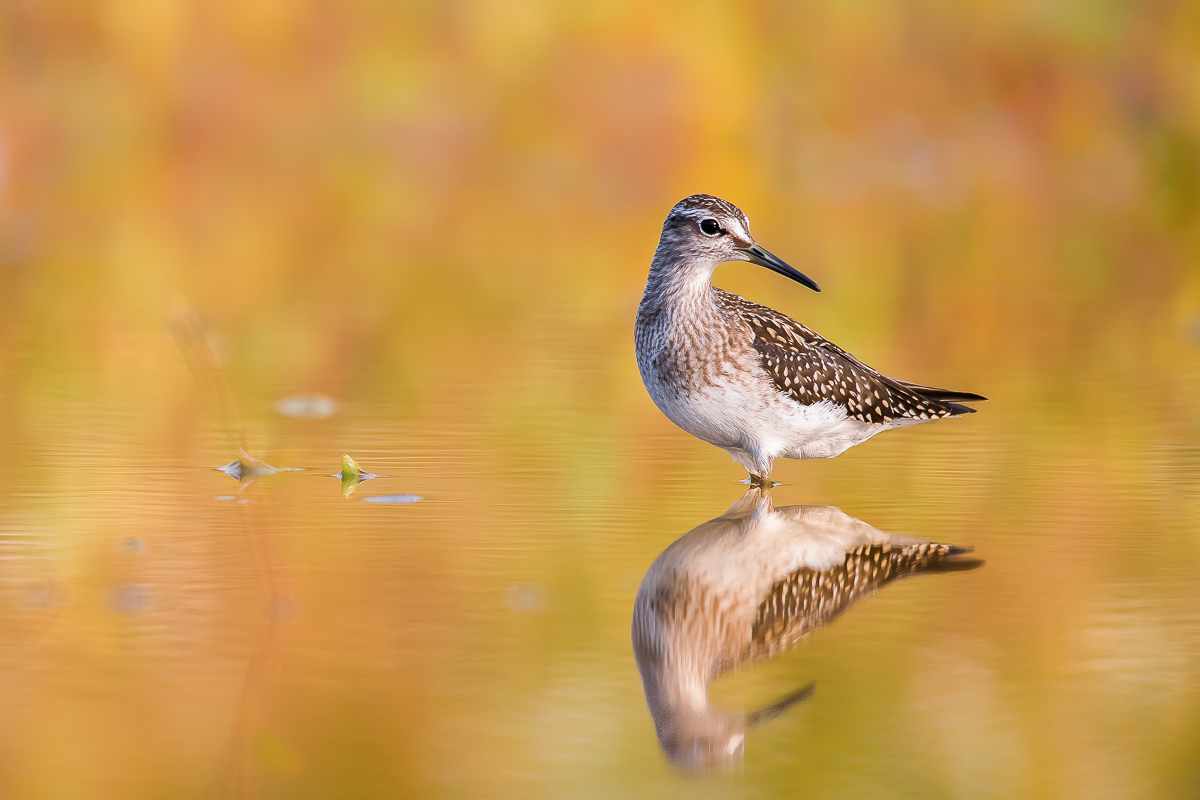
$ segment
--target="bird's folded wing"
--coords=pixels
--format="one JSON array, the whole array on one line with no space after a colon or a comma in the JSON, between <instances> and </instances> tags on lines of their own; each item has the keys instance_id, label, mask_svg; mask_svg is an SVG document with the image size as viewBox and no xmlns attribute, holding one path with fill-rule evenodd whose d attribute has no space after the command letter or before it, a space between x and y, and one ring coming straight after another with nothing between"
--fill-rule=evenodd
<instances>
[{"instance_id":1,"label":"bird's folded wing","mask_svg":"<svg viewBox=\"0 0 1200 800\"><path fill-rule=\"evenodd\" d=\"M974 412L958 402L986 399L976 395L932 388L888 378L805 326L776 311L747 301L735 295L718 290L718 298L724 310L744 322L754 335L753 346L762 358L762 365L778 390L805 406L827 401L845 409L849 417L868 423L881 424L897 419L926 420Z\"/></svg>"}]
</instances>

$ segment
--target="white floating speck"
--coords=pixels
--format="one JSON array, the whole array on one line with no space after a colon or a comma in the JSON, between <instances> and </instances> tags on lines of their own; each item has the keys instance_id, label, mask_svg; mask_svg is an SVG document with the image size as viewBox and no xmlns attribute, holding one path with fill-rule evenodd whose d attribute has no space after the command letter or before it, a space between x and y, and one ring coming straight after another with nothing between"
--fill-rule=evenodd
<instances>
[{"instance_id":1,"label":"white floating speck","mask_svg":"<svg viewBox=\"0 0 1200 800\"><path fill-rule=\"evenodd\" d=\"M544 610L546 603L545 590L539 586L514 586L509 588L506 597L506 604L510 611L525 612L538 612Z\"/></svg>"},{"instance_id":2,"label":"white floating speck","mask_svg":"<svg viewBox=\"0 0 1200 800\"><path fill-rule=\"evenodd\" d=\"M371 496L364 498L367 502L390 504L406 504L420 502L423 498L419 496L407 494L393 494L391 495L381 495Z\"/></svg>"},{"instance_id":3,"label":"white floating speck","mask_svg":"<svg viewBox=\"0 0 1200 800\"><path fill-rule=\"evenodd\" d=\"M279 400L274 407L282 415L297 419L327 419L337 412L338 405L336 400L326 395L320 394L301 394Z\"/></svg>"}]
</instances>

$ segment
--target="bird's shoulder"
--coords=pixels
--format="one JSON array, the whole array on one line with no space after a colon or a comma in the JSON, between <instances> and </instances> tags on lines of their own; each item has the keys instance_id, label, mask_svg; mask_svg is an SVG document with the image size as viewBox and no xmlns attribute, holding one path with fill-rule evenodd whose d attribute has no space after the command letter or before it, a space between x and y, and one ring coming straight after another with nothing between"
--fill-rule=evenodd
<instances>
[{"instance_id":1,"label":"bird's shoulder","mask_svg":"<svg viewBox=\"0 0 1200 800\"><path fill-rule=\"evenodd\" d=\"M719 289L715 289L718 305L727 315L739 320L748 326L757 339L785 346L804 347L822 346L847 356L849 355L810 328L775 310L749 301L735 294Z\"/></svg>"}]
</instances>

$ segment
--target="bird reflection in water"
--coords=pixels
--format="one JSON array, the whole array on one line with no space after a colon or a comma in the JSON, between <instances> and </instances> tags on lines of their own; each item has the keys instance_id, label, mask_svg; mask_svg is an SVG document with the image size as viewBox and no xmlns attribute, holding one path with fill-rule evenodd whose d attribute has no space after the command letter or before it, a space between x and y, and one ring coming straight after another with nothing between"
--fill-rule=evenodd
<instances>
[{"instance_id":1,"label":"bird reflection in water","mask_svg":"<svg viewBox=\"0 0 1200 800\"><path fill-rule=\"evenodd\" d=\"M881 531L830 506L790 506L774 508L769 493L755 487L724 514L697 527L670 545L652 564L641 583L634 609L632 632L635 655L660 744L671 762L688 773L733 771L743 763L745 733L781 714L813 693L812 683L758 710L735 714L712 707L708 697L708 682L733 669L773 657L891 581L911 575L974 569L984 562L963 556L967 549Z\"/></svg>"}]
</instances>

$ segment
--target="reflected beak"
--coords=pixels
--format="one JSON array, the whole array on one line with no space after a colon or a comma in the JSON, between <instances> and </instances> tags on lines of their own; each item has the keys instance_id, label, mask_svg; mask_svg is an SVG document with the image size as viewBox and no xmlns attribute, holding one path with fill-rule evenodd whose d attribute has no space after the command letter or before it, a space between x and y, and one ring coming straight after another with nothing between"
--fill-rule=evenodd
<instances>
[{"instance_id":1,"label":"reflected beak","mask_svg":"<svg viewBox=\"0 0 1200 800\"><path fill-rule=\"evenodd\" d=\"M740 248L740 252L746 255L748 262L764 267L789 278L815 291L820 292L819 286L809 278L757 244L755 244L747 248Z\"/></svg>"},{"instance_id":2,"label":"reflected beak","mask_svg":"<svg viewBox=\"0 0 1200 800\"><path fill-rule=\"evenodd\" d=\"M747 730L751 730L760 726L781 715L793 706L808 698L814 693L816 683L811 683L806 686L761 709L747 714L745 719Z\"/></svg>"}]
</instances>

